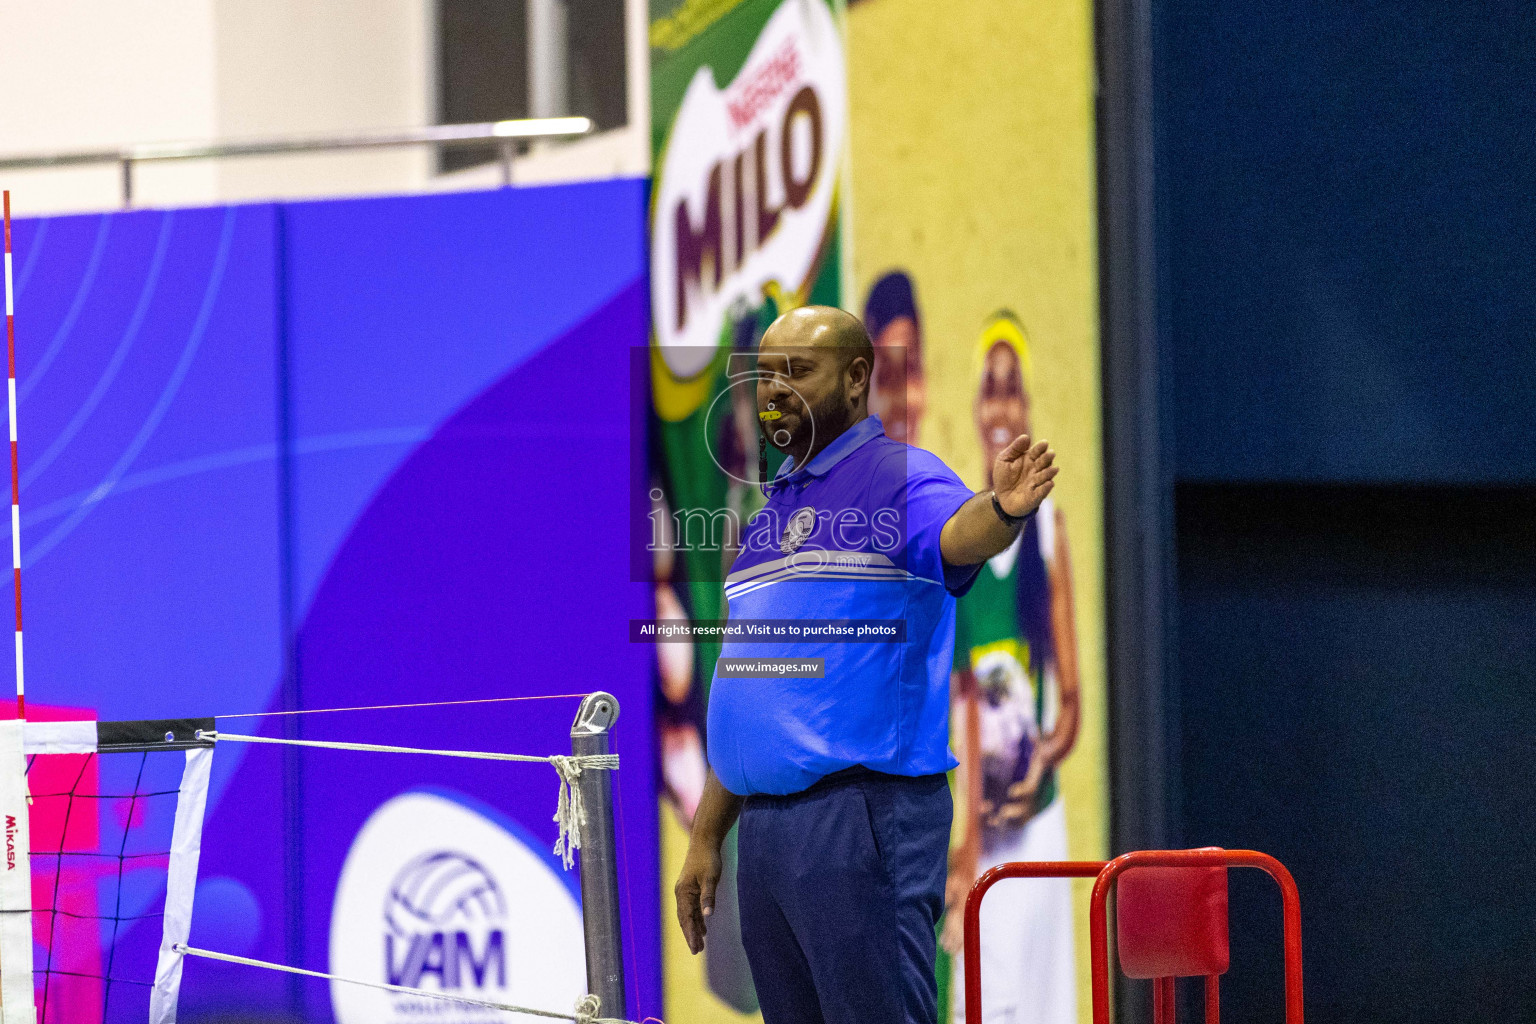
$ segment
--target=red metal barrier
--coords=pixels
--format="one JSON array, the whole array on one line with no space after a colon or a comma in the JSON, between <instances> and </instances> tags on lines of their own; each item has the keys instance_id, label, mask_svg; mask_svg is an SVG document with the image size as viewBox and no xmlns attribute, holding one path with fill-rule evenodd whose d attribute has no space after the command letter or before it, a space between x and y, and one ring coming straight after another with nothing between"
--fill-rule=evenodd
<instances>
[{"instance_id":1,"label":"red metal barrier","mask_svg":"<svg viewBox=\"0 0 1536 1024\"><path fill-rule=\"evenodd\" d=\"M981 901L994 884L1007 878L1095 877L1090 910L1093 1024L1110 1024L1107 897L1118 876L1131 867L1248 867L1263 870L1275 880L1282 893L1286 1024L1304 1024L1299 895L1291 873L1275 858L1255 851L1205 849L1180 851L1136 851L1110 861L1058 862L1017 862L996 866L982 875L968 894L964 918L964 980L966 1024L979 1024L982 1020L981 985L979 947ZM1208 1021L1218 1020L1219 984L1208 979L1206 994ZM1165 1015L1172 1009L1172 978L1154 994Z\"/></svg>"},{"instance_id":2,"label":"red metal barrier","mask_svg":"<svg viewBox=\"0 0 1536 1024\"><path fill-rule=\"evenodd\" d=\"M968 894L964 916L964 983L966 1024L981 1024L981 984L979 948L980 937L979 918L982 899L991 887L1005 878L1097 877L1109 862L1103 861L1077 862L1010 862L991 868L978 879Z\"/></svg>"}]
</instances>

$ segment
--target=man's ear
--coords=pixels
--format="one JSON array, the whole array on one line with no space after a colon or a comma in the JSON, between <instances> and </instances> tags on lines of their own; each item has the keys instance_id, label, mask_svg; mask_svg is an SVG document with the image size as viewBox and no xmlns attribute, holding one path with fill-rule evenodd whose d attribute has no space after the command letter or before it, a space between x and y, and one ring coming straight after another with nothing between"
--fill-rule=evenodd
<instances>
[{"instance_id":1,"label":"man's ear","mask_svg":"<svg viewBox=\"0 0 1536 1024\"><path fill-rule=\"evenodd\" d=\"M871 379L871 369L867 357L860 355L851 360L845 371L845 380L850 400L857 404L861 396L867 398Z\"/></svg>"}]
</instances>

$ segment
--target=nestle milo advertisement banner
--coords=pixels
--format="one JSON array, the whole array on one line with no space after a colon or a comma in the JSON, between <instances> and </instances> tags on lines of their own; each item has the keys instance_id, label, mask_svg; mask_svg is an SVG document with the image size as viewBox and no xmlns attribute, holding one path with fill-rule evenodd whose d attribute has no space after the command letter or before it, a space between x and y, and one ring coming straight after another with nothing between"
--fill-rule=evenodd
<instances>
[{"instance_id":1,"label":"nestle milo advertisement banner","mask_svg":"<svg viewBox=\"0 0 1536 1024\"><path fill-rule=\"evenodd\" d=\"M766 468L759 450L753 393L732 374L778 312L804 304L841 305L848 108L841 4L817 0L652 0L650 6L653 172L651 219L650 519L675 534L649 546L658 617L724 618L723 577L735 553L728 524L744 522L761 504L761 473L775 471L781 456L770 448ZM718 644L657 644L657 723L662 789L662 897L670 916L670 887L680 868L705 778L704 720ZM677 928L664 928L666 1005L671 1019L705 1022L757 1014L757 1002L740 939L735 908L734 837L728 847L706 954L691 957Z\"/></svg>"}]
</instances>

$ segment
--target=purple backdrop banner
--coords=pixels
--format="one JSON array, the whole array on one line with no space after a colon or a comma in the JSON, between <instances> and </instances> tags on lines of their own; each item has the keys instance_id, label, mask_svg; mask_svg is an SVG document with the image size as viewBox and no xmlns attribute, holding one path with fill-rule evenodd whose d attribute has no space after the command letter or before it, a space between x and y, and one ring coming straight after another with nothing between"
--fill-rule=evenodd
<instances>
[{"instance_id":1,"label":"purple backdrop banner","mask_svg":"<svg viewBox=\"0 0 1536 1024\"><path fill-rule=\"evenodd\" d=\"M630 1016L660 1012L657 834L649 647L627 643L627 620L650 614L648 588L628 581L632 408L627 359L647 338L643 182L627 181L458 195L134 213L19 222L16 233L18 354L30 704L108 719L215 715L610 691L620 699L617 787ZM557 775L542 765L227 744L216 750L192 932L193 945L362 978L566 1011L583 986L577 881L552 856ZM545 755L567 752L576 696L489 704L219 719L220 731ZM220 963L187 962L182 1020L487 1021L495 1013ZM60 981L48 1019L143 1020L159 918L123 921L109 999ZM87 901L151 913L163 896L164 868L147 862L115 877L68 877ZM168 830L167 812L153 807L116 825L103 800L101 842L129 827ZM130 768L101 757L102 791Z\"/></svg>"}]
</instances>

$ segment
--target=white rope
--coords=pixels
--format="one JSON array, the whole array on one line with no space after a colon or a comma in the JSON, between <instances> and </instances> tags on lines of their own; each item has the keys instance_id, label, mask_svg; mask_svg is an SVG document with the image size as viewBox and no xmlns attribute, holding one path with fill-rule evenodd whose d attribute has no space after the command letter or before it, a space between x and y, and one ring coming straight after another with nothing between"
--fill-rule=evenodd
<instances>
[{"instance_id":1,"label":"white rope","mask_svg":"<svg viewBox=\"0 0 1536 1024\"><path fill-rule=\"evenodd\" d=\"M564 694L547 694L492 698L468 699L327 708L319 708L229 714L214 716L223 719L308 715L326 713L441 707L540 700L583 698L586 693L568 693Z\"/></svg>"},{"instance_id":2,"label":"white rope","mask_svg":"<svg viewBox=\"0 0 1536 1024\"><path fill-rule=\"evenodd\" d=\"M600 997L595 994L588 993L578 998L575 1008L575 1020L580 1024L635 1024L627 1020L614 1018L606 1018L599 1016L601 1004Z\"/></svg>"},{"instance_id":3,"label":"white rope","mask_svg":"<svg viewBox=\"0 0 1536 1024\"><path fill-rule=\"evenodd\" d=\"M560 828L554 850L567 870L573 866L575 851L581 847L581 829L586 819L584 801L577 783L584 769L615 770L619 768L619 755L612 754L535 756L496 752L445 750L335 741L303 740L197 730L197 739L298 746L353 751L416 754L475 759L552 764L560 778L560 786L554 820Z\"/></svg>"},{"instance_id":4,"label":"white rope","mask_svg":"<svg viewBox=\"0 0 1536 1024\"><path fill-rule=\"evenodd\" d=\"M601 1002L596 995L588 994L578 999L574 1012L563 1013L453 995L424 989L367 981L191 947L184 944L177 944L172 948L179 954L205 958L387 991L479 1006L502 1011L572 1021L578 1024L634 1024L621 1018L606 1018L598 1016Z\"/></svg>"},{"instance_id":5,"label":"white rope","mask_svg":"<svg viewBox=\"0 0 1536 1024\"><path fill-rule=\"evenodd\" d=\"M550 762L553 758L546 756L524 755L496 752L447 750L333 741L305 740L227 733L210 730L198 730L195 736L200 739L301 746L352 751L419 754L476 759L527 762Z\"/></svg>"},{"instance_id":6,"label":"white rope","mask_svg":"<svg viewBox=\"0 0 1536 1024\"><path fill-rule=\"evenodd\" d=\"M574 852L581 847L581 827L585 820L585 809L581 790L577 784L583 767L582 761L575 757L555 756L550 759L561 780L554 820L559 824L559 833L554 849L555 854L560 857L565 868L569 870L573 866Z\"/></svg>"},{"instance_id":7,"label":"white rope","mask_svg":"<svg viewBox=\"0 0 1536 1024\"><path fill-rule=\"evenodd\" d=\"M617 770L619 762L618 755L614 754L555 756L549 758L561 779L556 812L553 818L559 829L554 851L562 860L563 866L568 870L572 867L575 851L581 847L581 830L587 820L581 788L577 784L584 769Z\"/></svg>"}]
</instances>

